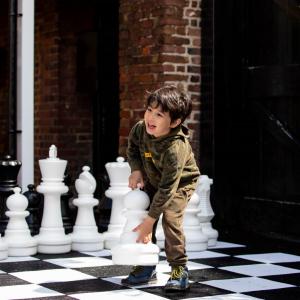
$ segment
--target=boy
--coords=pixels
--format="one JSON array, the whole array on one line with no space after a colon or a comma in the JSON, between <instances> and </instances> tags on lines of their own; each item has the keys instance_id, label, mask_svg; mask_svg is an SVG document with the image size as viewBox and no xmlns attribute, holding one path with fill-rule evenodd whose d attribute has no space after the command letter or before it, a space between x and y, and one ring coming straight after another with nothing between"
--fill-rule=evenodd
<instances>
[{"instance_id":1,"label":"boy","mask_svg":"<svg viewBox=\"0 0 300 300\"><path fill-rule=\"evenodd\" d=\"M155 230L160 215L162 214L162 225L165 236L165 250L168 262L172 269L171 275L164 289L170 291L185 290L189 288L188 271L186 266L187 260L185 249L185 240L182 223L185 209L190 198L194 191L197 180L200 174L188 139L188 129L182 124L191 112L192 108L192 103L189 97L185 93L174 86L165 86L150 94L147 99L147 106L144 116L144 120L137 123L132 129L129 136L127 154L132 173L129 178L129 185L133 190L139 184L149 196L151 200L148 215L141 224L133 230L139 232L137 242L147 243L151 240L156 243ZM155 266L135 266L128 277L122 280L123 284L134 285L151 282L156 280Z\"/></svg>"}]
</instances>

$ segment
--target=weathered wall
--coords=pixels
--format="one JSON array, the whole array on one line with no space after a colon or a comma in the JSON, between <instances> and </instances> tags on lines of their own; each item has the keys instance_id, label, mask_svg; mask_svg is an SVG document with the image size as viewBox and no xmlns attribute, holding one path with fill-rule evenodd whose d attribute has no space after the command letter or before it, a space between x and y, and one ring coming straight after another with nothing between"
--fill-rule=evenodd
<instances>
[{"instance_id":1,"label":"weathered wall","mask_svg":"<svg viewBox=\"0 0 300 300\"><path fill-rule=\"evenodd\" d=\"M145 91L151 91L167 83L174 83L183 82L194 102L194 109L187 123L192 133L192 145L197 156L199 148L199 122L200 100L200 6L200 0L122 0L120 4L119 60L120 68L120 103L121 107L120 120L120 152L124 155L127 143L127 137L130 129L136 121L143 117L144 109Z\"/></svg>"}]
</instances>

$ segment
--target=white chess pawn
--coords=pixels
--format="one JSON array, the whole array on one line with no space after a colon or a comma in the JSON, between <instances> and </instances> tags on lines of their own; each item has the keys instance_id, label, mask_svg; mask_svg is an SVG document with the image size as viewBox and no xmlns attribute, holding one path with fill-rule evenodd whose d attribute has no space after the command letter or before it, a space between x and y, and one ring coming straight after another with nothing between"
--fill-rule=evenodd
<instances>
[{"instance_id":1,"label":"white chess pawn","mask_svg":"<svg viewBox=\"0 0 300 300\"><path fill-rule=\"evenodd\" d=\"M9 219L5 233L4 239L8 246L8 256L28 256L36 254L37 250L37 243L35 239L31 236L29 228L25 218L30 214L26 209L28 205L28 201L26 197L20 193L21 189L18 187L13 188L14 194L8 197L6 204L8 209L5 213Z\"/></svg>"},{"instance_id":2,"label":"white chess pawn","mask_svg":"<svg viewBox=\"0 0 300 300\"><path fill-rule=\"evenodd\" d=\"M196 190L189 201L185 211L183 223L183 227L185 235L186 241L186 251L203 251L207 249L208 245L208 238L202 231L199 219L197 215L200 211L199 206L200 199L197 193L197 186Z\"/></svg>"},{"instance_id":3,"label":"white chess pawn","mask_svg":"<svg viewBox=\"0 0 300 300\"><path fill-rule=\"evenodd\" d=\"M71 238L65 234L65 231L63 225L61 207L61 194L68 192L68 187L63 183L63 179L67 161L57 158L57 149L55 145L52 145L49 149L49 158L39 160L39 164L42 176L42 183L37 186L37 192L44 194L44 204L43 215L39 234L35 236L38 242L38 252L48 254L57 254L71 252Z\"/></svg>"},{"instance_id":4,"label":"white chess pawn","mask_svg":"<svg viewBox=\"0 0 300 300\"><path fill-rule=\"evenodd\" d=\"M212 247L216 245L218 236L218 231L212 228L211 220L213 219L214 215L214 213L211 206L210 199L210 187L214 181L211 179L206 175L201 175L199 179L199 182L197 190L197 194L200 200L199 207L200 211L198 215L200 221L200 225L204 234L208 237L208 247Z\"/></svg>"},{"instance_id":5,"label":"white chess pawn","mask_svg":"<svg viewBox=\"0 0 300 300\"><path fill-rule=\"evenodd\" d=\"M89 171L91 170L87 165L82 168L83 171L75 182L75 186L78 193L78 198L73 200L73 204L78 207L77 215L75 225L73 228L73 232L74 233L70 234L72 241L72 250L79 251L97 251L103 249L103 239L102 234L98 233L98 229L96 225L93 208L95 206L100 202L93 197L94 192L96 188L96 181Z\"/></svg>"},{"instance_id":6,"label":"white chess pawn","mask_svg":"<svg viewBox=\"0 0 300 300\"><path fill-rule=\"evenodd\" d=\"M110 219L107 231L103 233L104 242L104 246L106 249L110 249L114 246L117 245L123 230L126 220L122 212L124 208L124 196L131 190L128 186L128 179L131 172L129 164L125 161L123 157L118 157L116 162L112 162L106 163L105 167L107 171L110 181L110 185L109 189L105 191L105 195L112 200L112 205Z\"/></svg>"},{"instance_id":7,"label":"white chess pawn","mask_svg":"<svg viewBox=\"0 0 300 300\"><path fill-rule=\"evenodd\" d=\"M114 264L125 265L154 265L158 264L159 260L159 254L160 250L158 246L149 241L147 244L136 242L139 233L131 231L141 223L142 223L147 214L146 210L150 203L148 195L142 191L138 188L126 194L124 198L125 215L127 219L124 227L123 232L120 238L120 243L112 248L112 259Z\"/></svg>"}]
</instances>

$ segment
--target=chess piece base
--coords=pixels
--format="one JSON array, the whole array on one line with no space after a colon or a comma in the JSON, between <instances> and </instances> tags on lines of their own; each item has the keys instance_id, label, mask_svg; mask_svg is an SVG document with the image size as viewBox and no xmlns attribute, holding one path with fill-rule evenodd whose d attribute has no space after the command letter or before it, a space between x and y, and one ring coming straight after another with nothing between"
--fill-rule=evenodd
<instances>
[{"instance_id":1,"label":"chess piece base","mask_svg":"<svg viewBox=\"0 0 300 300\"><path fill-rule=\"evenodd\" d=\"M212 228L212 226L211 222L207 222L205 223L201 223L202 232L208 237L208 247L214 247L216 245L218 236L218 231Z\"/></svg>"},{"instance_id":2,"label":"chess piece base","mask_svg":"<svg viewBox=\"0 0 300 300\"><path fill-rule=\"evenodd\" d=\"M98 233L97 228L96 226L74 226L73 232L74 233L70 234L72 241L72 250L77 251L95 251L102 250L104 245L103 244L103 239L102 234Z\"/></svg>"},{"instance_id":3,"label":"chess piece base","mask_svg":"<svg viewBox=\"0 0 300 300\"><path fill-rule=\"evenodd\" d=\"M103 233L104 244L104 248L107 249L111 249L117 245L119 244L121 234L124 226L110 224L107 231Z\"/></svg>"},{"instance_id":4,"label":"chess piece base","mask_svg":"<svg viewBox=\"0 0 300 300\"><path fill-rule=\"evenodd\" d=\"M1 235L0 237L0 260L3 260L7 258L8 256L8 248L6 242L5 242L1 239Z\"/></svg>"},{"instance_id":5,"label":"chess piece base","mask_svg":"<svg viewBox=\"0 0 300 300\"><path fill-rule=\"evenodd\" d=\"M34 255L37 253L37 248L36 244L30 247L23 247L19 245L19 247L15 246L9 246L8 251L8 256L13 257L29 256Z\"/></svg>"},{"instance_id":6,"label":"chess piece base","mask_svg":"<svg viewBox=\"0 0 300 300\"><path fill-rule=\"evenodd\" d=\"M159 261L159 253L160 251L157 245L153 244L121 244L112 248L112 260L114 264L121 265L141 265L145 266L152 265L157 265Z\"/></svg>"},{"instance_id":7,"label":"chess piece base","mask_svg":"<svg viewBox=\"0 0 300 300\"><path fill-rule=\"evenodd\" d=\"M201 227L199 226L185 226L186 247L186 251L202 251L207 250L208 246L208 238L202 231Z\"/></svg>"},{"instance_id":8,"label":"chess piece base","mask_svg":"<svg viewBox=\"0 0 300 300\"><path fill-rule=\"evenodd\" d=\"M99 241L94 243L90 242L77 242L79 243L74 242L73 241L72 246L71 248L73 251L86 252L98 251L103 249L103 242L99 242Z\"/></svg>"},{"instance_id":9,"label":"chess piece base","mask_svg":"<svg viewBox=\"0 0 300 300\"><path fill-rule=\"evenodd\" d=\"M49 254L57 254L66 253L71 251L71 239L69 236L65 235L64 230L63 228L45 228L41 227L40 230L40 234L34 237L37 239L38 245L38 250L36 250L40 253Z\"/></svg>"},{"instance_id":10,"label":"chess piece base","mask_svg":"<svg viewBox=\"0 0 300 300\"><path fill-rule=\"evenodd\" d=\"M8 250L8 256L26 256L35 255L37 252L37 242L34 237L31 236L30 233L29 229L25 230L11 229L6 229L4 238L2 239L6 242Z\"/></svg>"}]
</instances>

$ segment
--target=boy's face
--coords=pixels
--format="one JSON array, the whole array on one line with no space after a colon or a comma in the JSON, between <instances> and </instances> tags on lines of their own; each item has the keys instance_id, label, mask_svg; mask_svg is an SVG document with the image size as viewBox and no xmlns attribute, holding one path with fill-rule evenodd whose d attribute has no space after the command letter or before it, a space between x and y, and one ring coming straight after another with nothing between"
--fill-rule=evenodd
<instances>
[{"instance_id":1,"label":"boy's face","mask_svg":"<svg viewBox=\"0 0 300 300\"><path fill-rule=\"evenodd\" d=\"M144 117L145 122L146 126L146 130L148 134L152 135L157 138L168 134L172 128L174 128L180 124L181 120L180 119L174 120L176 121L171 122L171 118L169 112L163 112L160 106L155 107L153 106L148 106L145 112Z\"/></svg>"}]
</instances>

